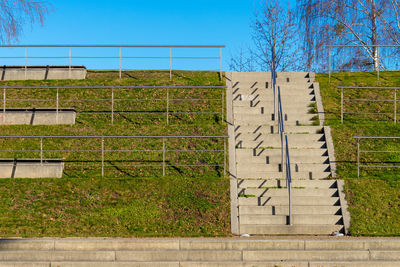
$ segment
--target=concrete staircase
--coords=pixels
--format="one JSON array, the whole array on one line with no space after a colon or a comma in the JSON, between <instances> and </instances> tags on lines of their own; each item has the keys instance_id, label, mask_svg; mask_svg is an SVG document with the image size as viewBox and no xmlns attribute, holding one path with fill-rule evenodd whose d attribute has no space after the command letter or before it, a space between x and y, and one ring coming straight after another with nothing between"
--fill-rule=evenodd
<instances>
[{"instance_id":1,"label":"concrete staircase","mask_svg":"<svg viewBox=\"0 0 400 267\"><path fill-rule=\"evenodd\" d=\"M281 142L276 121L274 119L274 96L271 84L271 75L267 73L227 73L227 102L230 142L229 146L232 208L232 232L236 234L269 235L327 235L338 232L345 233L349 225L346 202L343 193L343 181L327 180L335 176L334 153L329 127L323 127L324 118L318 83L314 83L314 75L310 73L278 73L276 85L281 87L281 92L285 130L288 137L293 182L292 187L293 218L292 225L288 225L288 214L289 207L284 168L281 158ZM314 114L309 111L316 108L319 112Z\"/></svg>"},{"instance_id":2,"label":"concrete staircase","mask_svg":"<svg viewBox=\"0 0 400 267\"><path fill-rule=\"evenodd\" d=\"M289 240L221 239L203 239L68 239L8 240L4 239L0 241L0 267L73 267L87 266L104 267L164 266L179 267L205 266L212 267L250 266L255 267L348 267L400 267L400 239L351 239Z\"/></svg>"}]
</instances>

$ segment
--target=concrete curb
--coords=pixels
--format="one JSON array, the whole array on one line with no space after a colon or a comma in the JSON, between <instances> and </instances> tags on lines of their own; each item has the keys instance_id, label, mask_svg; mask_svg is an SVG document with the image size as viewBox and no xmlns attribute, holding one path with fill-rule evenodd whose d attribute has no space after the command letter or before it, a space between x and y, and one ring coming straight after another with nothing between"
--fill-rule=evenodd
<instances>
[{"instance_id":1,"label":"concrete curb","mask_svg":"<svg viewBox=\"0 0 400 267\"><path fill-rule=\"evenodd\" d=\"M228 133L229 137L228 141L229 161L230 192L231 204L231 232L235 235L239 235L239 225L238 202L238 194L237 171L236 169L235 140L234 117L233 112L233 102L232 95L233 97L232 80L232 72L225 72L226 80L226 84L227 88L226 95L226 106L227 114L226 119L228 126Z\"/></svg>"},{"instance_id":2,"label":"concrete curb","mask_svg":"<svg viewBox=\"0 0 400 267\"><path fill-rule=\"evenodd\" d=\"M336 163L335 154L332 136L331 134L331 130L329 126L324 126L323 128L324 130L325 138L327 146L329 161L330 166L332 175L333 179L334 178L337 176L336 171Z\"/></svg>"},{"instance_id":3,"label":"concrete curb","mask_svg":"<svg viewBox=\"0 0 400 267\"><path fill-rule=\"evenodd\" d=\"M317 106L319 121L320 119L320 126L324 126L325 122L325 114L324 110L321 96L320 91L319 83L315 82L313 84L315 98Z\"/></svg>"},{"instance_id":4,"label":"concrete curb","mask_svg":"<svg viewBox=\"0 0 400 267\"><path fill-rule=\"evenodd\" d=\"M337 186L340 202L342 213L344 229L345 229L345 234L348 235L350 227L351 219L350 215L348 211L348 206L347 201L345 198L344 185L344 181L342 180L337 180Z\"/></svg>"}]
</instances>

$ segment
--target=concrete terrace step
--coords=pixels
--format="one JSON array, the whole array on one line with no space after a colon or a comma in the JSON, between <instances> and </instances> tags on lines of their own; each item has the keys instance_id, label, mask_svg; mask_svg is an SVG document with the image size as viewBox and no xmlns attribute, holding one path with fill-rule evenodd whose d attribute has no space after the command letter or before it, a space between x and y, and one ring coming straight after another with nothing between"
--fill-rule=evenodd
<instances>
[{"instance_id":1,"label":"concrete terrace step","mask_svg":"<svg viewBox=\"0 0 400 267\"><path fill-rule=\"evenodd\" d=\"M286 188L286 180L265 180L261 179L255 180L240 180L239 178L238 183L239 188ZM318 188L325 189L332 189L337 188L337 184L336 180L293 180L292 183L292 187L313 188L320 189Z\"/></svg>"},{"instance_id":2,"label":"concrete terrace step","mask_svg":"<svg viewBox=\"0 0 400 267\"><path fill-rule=\"evenodd\" d=\"M255 235L329 235L334 232L342 231L343 226L339 225L294 225L290 226L286 225L264 225L266 224L258 225L252 225L240 224L240 233L247 233ZM255 257L252 259L254 260L257 258ZM261 258L258 260L262 260Z\"/></svg>"},{"instance_id":3,"label":"concrete terrace step","mask_svg":"<svg viewBox=\"0 0 400 267\"><path fill-rule=\"evenodd\" d=\"M256 135L256 137L259 133L264 134L269 134L273 133L271 127L275 125L275 134L277 134L277 127L274 123L270 125L237 125L235 128L235 133L252 133ZM297 133L304 134L311 133L313 134L318 133L322 133L324 129L320 126L285 126L285 132L289 134L292 133Z\"/></svg>"},{"instance_id":4,"label":"concrete terrace step","mask_svg":"<svg viewBox=\"0 0 400 267\"><path fill-rule=\"evenodd\" d=\"M245 148L241 149L236 149L235 153L237 154L235 155L244 155L242 156L254 155L258 157L263 157L268 156L273 157L277 157L280 159L281 154L281 150L279 149L256 149ZM289 149L290 157L306 157L310 155L315 156L327 156L327 149L315 148L309 149Z\"/></svg>"},{"instance_id":5,"label":"concrete terrace step","mask_svg":"<svg viewBox=\"0 0 400 267\"><path fill-rule=\"evenodd\" d=\"M295 215L341 215L341 206L328 206L308 205L304 206L298 205L294 205L296 206L292 206L292 214ZM273 214L276 215L285 215L285 216L289 214L289 205L278 205L276 206L239 206L239 212L240 216L245 215Z\"/></svg>"},{"instance_id":6,"label":"concrete terrace step","mask_svg":"<svg viewBox=\"0 0 400 267\"><path fill-rule=\"evenodd\" d=\"M238 168L237 173L237 175L239 179L250 178L254 179L261 178L265 178L276 179L284 177L284 174L281 172L270 172L254 170L254 169L250 170L245 168ZM322 179L327 178L331 176L331 172L293 172L292 175L292 179L300 179L307 180L318 179Z\"/></svg>"},{"instance_id":7,"label":"concrete terrace step","mask_svg":"<svg viewBox=\"0 0 400 267\"><path fill-rule=\"evenodd\" d=\"M249 125L259 125L260 121L266 124L273 124L274 122L272 119L272 114L258 114L260 115L255 114L250 116L246 114L235 114L234 119L234 123L237 124L241 125L245 124ZM288 114L284 119L285 126L286 125L296 125L309 123L313 123L314 119L319 115L315 114L296 114L290 115Z\"/></svg>"},{"instance_id":8,"label":"concrete terrace step","mask_svg":"<svg viewBox=\"0 0 400 267\"><path fill-rule=\"evenodd\" d=\"M288 196L274 196L272 197L239 197L238 200L239 206L269 206L288 205ZM312 206L317 204L323 206L332 206L339 205L339 197L326 197L304 196L292 196L292 203L296 203L296 205L305 206L309 205Z\"/></svg>"},{"instance_id":9,"label":"concrete terrace step","mask_svg":"<svg viewBox=\"0 0 400 267\"><path fill-rule=\"evenodd\" d=\"M270 149L276 148L274 149L280 149L281 147L281 142L279 137L279 140L273 140L277 138L270 140L269 141L266 137L264 140L260 138L260 140L255 141L248 138L243 137L239 136L236 141L236 148L239 149L248 148L252 149L253 148L261 149L265 148ZM298 141L292 141L288 140L290 150L291 149L313 149L326 148L326 142L324 141L319 141L305 140L307 139L301 140L301 139Z\"/></svg>"},{"instance_id":10,"label":"concrete terrace step","mask_svg":"<svg viewBox=\"0 0 400 267\"><path fill-rule=\"evenodd\" d=\"M318 214L312 215L308 214L304 215L300 215L296 214L297 215L292 215L292 224L297 225L326 225L331 224L335 225L337 224L342 225L342 215L324 215ZM288 213L285 215L269 215L261 214L249 215L245 215L241 214L240 219L240 224L253 225L267 224L280 225L286 225L287 221Z\"/></svg>"},{"instance_id":11,"label":"concrete terrace step","mask_svg":"<svg viewBox=\"0 0 400 267\"><path fill-rule=\"evenodd\" d=\"M258 197L268 197L283 196L288 197L288 192L286 188L276 189L272 188L268 189L268 188L263 189L247 188L243 188L239 190L239 195L252 195ZM304 196L327 197L338 197L337 189L329 189L303 188L305 189L300 188L292 187L292 196Z\"/></svg>"},{"instance_id":12,"label":"concrete terrace step","mask_svg":"<svg viewBox=\"0 0 400 267\"><path fill-rule=\"evenodd\" d=\"M257 100L237 100L233 101L233 102L234 111L236 107L255 107L253 108L260 107L272 107L273 109L274 103L272 99L264 100L259 100L255 99ZM306 99L305 99L301 101L288 101L282 100L282 108L284 111L284 113L287 108L294 107L307 107L313 103L314 103L314 101Z\"/></svg>"},{"instance_id":13,"label":"concrete terrace step","mask_svg":"<svg viewBox=\"0 0 400 267\"><path fill-rule=\"evenodd\" d=\"M304 163L301 163L297 164L291 164L291 171L292 175L295 174L303 172L311 172L316 173L329 172L330 170L330 165L328 164L316 164L312 163L310 164ZM256 169L258 173L259 172L279 172L281 171L281 167L279 163L270 164L260 163L247 163L237 162L237 168L242 170L245 169Z\"/></svg>"},{"instance_id":14,"label":"concrete terrace step","mask_svg":"<svg viewBox=\"0 0 400 267\"><path fill-rule=\"evenodd\" d=\"M244 155L240 154L240 156L236 156L236 161L241 163L244 164L252 163L263 164L272 164L281 163L281 158L276 157L258 156L253 156L253 152L251 155ZM292 163L313 163L324 164L328 164L328 160L329 161L327 156L317 156L313 155L309 157L295 156L290 155L290 159Z\"/></svg>"},{"instance_id":15,"label":"concrete terrace step","mask_svg":"<svg viewBox=\"0 0 400 267\"><path fill-rule=\"evenodd\" d=\"M241 106L235 108L234 112L235 116L237 114L246 114L250 115L257 114L273 114L273 106L267 106L269 105L263 106L262 104L260 105L255 106L257 107L253 107L245 106L247 107ZM293 106L287 107L284 111L285 114L291 114L289 115L300 113L306 114L310 114L310 110L311 108L306 105L305 105L301 107L297 106Z\"/></svg>"}]
</instances>

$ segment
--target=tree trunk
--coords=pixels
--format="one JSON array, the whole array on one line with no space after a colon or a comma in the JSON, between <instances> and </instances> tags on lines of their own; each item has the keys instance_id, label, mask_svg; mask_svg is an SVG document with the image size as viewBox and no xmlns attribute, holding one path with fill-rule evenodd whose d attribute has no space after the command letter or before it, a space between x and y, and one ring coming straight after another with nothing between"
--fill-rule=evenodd
<instances>
[{"instance_id":1,"label":"tree trunk","mask_svg":"<svg viewBox=\"0 0 400 267\"><path fill-rule=\"evenodd\" d=\"M373 47L372 48L373 61L374 65L374 70L377 71L379 70L379 60L378 47L375 45L378 45L378 41L377 24L377 14L375 4L375 0L370 0L371 4L371 11L372 33L372 37L371 39Z\"/></svg>"}]
</instances>

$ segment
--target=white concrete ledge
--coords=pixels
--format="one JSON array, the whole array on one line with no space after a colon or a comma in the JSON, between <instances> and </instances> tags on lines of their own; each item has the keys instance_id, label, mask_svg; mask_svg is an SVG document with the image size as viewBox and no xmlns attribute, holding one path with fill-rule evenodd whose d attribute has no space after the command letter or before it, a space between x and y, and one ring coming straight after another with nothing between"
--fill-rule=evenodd
<instances>
[{"instance_id":1,"label":"white concrete ledge","mask_svg":"<svg viewBox=\"0 0 400 267\"><path fill-rule=\"evenodd\" d=\"M1 81L16 80L55 80L74 79L74 80L86 78L87 71L85 66L81 66L73 65L75 66L61 65L57 65L25 66L10 66L4 65L0 66L1 74Z\"/></svg>"},{"instance_id":2,"label":"white concrete ledge","mask_svg":"<svg viewBox=\"0 0 400 267\"><path fill-rule=\"evenodd\" d=\"M39 159L0 159L0 178L61 178L63 173L64 166L64 162L60 159L43 159L43 162Z\"/></svg>"},{"instance_id":3,"label":"white concrete ledge","mask_svg":"<svg viewBox=\"0 0 400 267\"><path fill-rule=\"evenodd\" d=\"M24 109L11 108L4 110L0 110L0 125L47 125L70 124L75 124L76 116L76 111L73 109L58 109L58 111L55 109Z\"/></svg>"}]
</instances>

